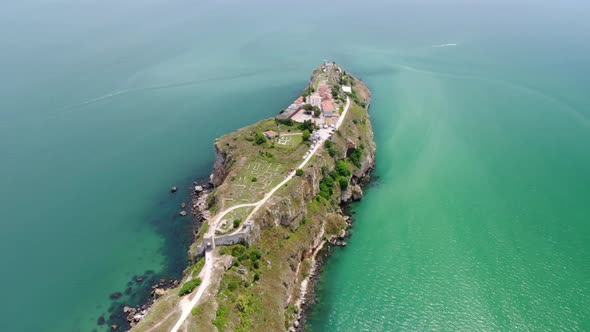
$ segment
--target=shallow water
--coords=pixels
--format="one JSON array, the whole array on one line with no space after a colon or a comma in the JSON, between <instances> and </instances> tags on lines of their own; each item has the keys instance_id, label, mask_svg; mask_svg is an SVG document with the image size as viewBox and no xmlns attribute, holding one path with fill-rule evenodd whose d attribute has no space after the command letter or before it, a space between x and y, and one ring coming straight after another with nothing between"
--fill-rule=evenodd
<instances>
[{"instance_id":1,"label":"shallow water","mask_svg":"<svg viewBox=\"0 0 590 332\"><path fill-rule=\"evenodd\" d=\"M293 8L273 2L104 1L88 2L31 0L6 4L0 14L0 152L1 212L0 255L5 268L0 280L5 289L3 329L14 331L87 331L98 328L96 318L109 312L111 292L124 291L131 279L150 270L163 277L177 276L186 263L185 249L190 239L190 222L176 215L193 179L208 175L213 158L212 143L217 136L276 113L298 95L313 68L323 59L333 59L368 82L374 96L371 111L378 148L377 181L356 209L357 221L348 248L337 250L321 277L319 299L308 328L315 331L375 330L589 330L589 255L590 137L590 98L586 92L589 81L588 5L580 1L527 3L430 1L413 4L380 1L323 3L303 1ZM167 190L174 184L183 189L173 196ZM133 302L139 298L124 296L117 303Z\"/></svg>"}]
</instances>

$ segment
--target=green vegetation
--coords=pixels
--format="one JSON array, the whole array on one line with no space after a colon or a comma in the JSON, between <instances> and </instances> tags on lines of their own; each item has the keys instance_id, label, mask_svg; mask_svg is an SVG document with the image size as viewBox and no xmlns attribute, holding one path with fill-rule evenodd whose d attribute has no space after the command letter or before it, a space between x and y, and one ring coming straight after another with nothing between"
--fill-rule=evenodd
<instances>
[{"instance_id":1,"label":"green vegetation","mask_svg":"<svg viewBox=\"0 0 590 332\"><path fill-rule=\"evenodd\" d=\"M350 83L350 81L348 77L344 75L343 74L340 81L341 85L349 85Z\"/></svg>"},{"instance_id":2,"label":"green vegetation","mask_svg":"<svg viewBox=\"0 0 590 332\"><path fill-rule=\"evenodd\" d=\"M222 331L223 329L227 324L229 317L229 310L227 307L220 305L217 311L216 316L212 323L218 328L218 330Z\"/></svg>"},{"instance_id":3,"label":"green vegetation","mask_svg":"<svg viewBox=\"0 0 590 332\"><path fill-rule=\"evenodd\" d=\"M305 89L304 90L302 94L302 97L306 98L308 96L312 93L315 92L315 88L313 86L309 86Z\"/></svg>"},{"instance_id":4,"label":"green vegetation","mask_svg":"<svg viewBox=\"0 0 590 332\"><path fill-rule=\"evenodd\" d=\"M336 84L337 85L332 86L331 91L332 96L335 98L337 97L341 89L341 86Z\"/></svg>"},{"instance_id":5,"label":"green vegetation","mask_svg":"<svg viewBox=\"0 0 590 332\"><path fill-rule=\"evenodd\" d=\"M254 142L258 145L264 144L267 140L265 136L264 135L260 133L256 133L254 137Z\"/></svg>"},{"instance_id":6,"label":"green vegetation","mask_svg":"<svg viewBox=\"0 0 590 332\"><path fill-rule=\"evenodd\" d=\"M309 140L311 136L311 134L309 130L307 129L305 129L302 134L302 137L303 141L309 141Z\"/></svg>"},{"instance_id":7,"label":"green vegetation","mask_svg":"<svg viewBox=\"0 0 590 332\"><path fill-rule=\"evenodd\" d=\"M193 277L197 277L200 272L202 269L205 263L205 259L203 258L201 258L193 264L191 268Z\"/></svg>"},{"instance_id":8,"label":"green vegetation","mask_svg":"<svg viewBox=\"0 0 590 332\"><path fill-rule=\"evenodd\" d=\"M345 190L348 186L348 178L344 177L340 176L342 177L338 177L338 182L340 186L341 190Z\"/></svg>"},{"instance_id":9,"label":"green vegetation","mask_svg":"<svg viewBox=\"0 0 590 332\"><path fill-rule=\"evenodd\" d=\"M359 148L351 150L353 151L351 152L350 152L348 157L352 164L356 166L357 167L361 167L361 162L362 152L364 148L365 147L361 145Z\"/></svg>"},{"instance_id":10,"label":"green vegetation","mask_svg":"<svg viewBox=\"0 0 590 332\"><path fill-rule=\"evenodd\" d=\"M341 190L345 190L348 186L349 178L351 174L351 171L347 164L345 160L337 160L335 169L331 172L329 174L327 168L322 168L323 176L324 176L319 186L320 190L317 196L329 200L334 193L334 187L336 183L339 186Z\"/></svg>"},{"instance_id":11,"label":"green vegetation","mask_svg":"<svg viewBox=\"0 0 590 332\"><path fill-rule=\"evenodd\" d=\"M344 160L337 160L336 163L335 172L336 170L337 175L345 177L347 177L351 175L351 171L348 166Z\"/></svg>"},{"instance_id":12,"label":"green vegetation","mask_svg":"<svg viewBox=\"0 0 590 332\"><path fill-rule=\"evenodd\" d=\"M183 296L192 292L195 288L199 286L202 282L200 278L194 278L182 285L182 286L179 291L179 296Z\"/></svg>"},{"instance_id":13,"label":"green vegetation","mask_svg":"<svg viewBox=\"0 0 590 332\"><path fill-rule=\"evenodd\" d=\"M252 177L251 180L251 182L257 182L257 177Z\"/></svg>"},{"instance_id":14,"label":"green vegetation","mask_svg":"<svg viewBox=\"0 0 590 332\"><path fill-rule=\"evenodd\" d=\"M275 119L275 121L278 125L279 124L285 125L290 127L294 125L294 121L292 119L286 118L288 119Z\"/></svg>"},{"instance_id":15,"label":"green vegetation","mask_svg":"<svg viewBox=\"0 0 590 332\"><path fill-rule=\"evenodd\" d=\"M330 156L333 157L334 157L340 154L339 150L337 148L331 140L326 140L324 144L324 146L327 150Z\"/></svg>"},{"instance_id":16,"label":"green vegetation","mask_svg":"<svg viewBox=\"0 0 590 332\"><path fill-rule=\"evenodd\" d=\"M314 127L311 121L312 120L305 120L303 123L299 123L298 126L299 129L303 131L307 130L311 132L312 130L313 132Z\"/></svg>"},{"instance_id":17,"label":"green vegetation","mask_svg":"<svg viewBox=\"0 0 590 332\"><path fill-rule=\"evenodd\" d=\"M196 306L191 310L191 314L194 316L199 315L202 311L202 306L198 305Z\"/></svg>"},{"instance_id":18,"label":"green vegetation","mask_svg":"<svg viewBox=\"0 0 590 332\"><path fill-rule=\"evenodd\" d=\"M360 99L360 98L355 90L356 89L352 89L352 92L347 94L353 99L353 100L356 104L364 108L366 105L366 103Z\"/></svg>"},{"instance_id":19,"label":"green vegetation","mask_svg":"<svg viewBox=\"0 0 590 332\"><path fill-rule=\"evenodd\" d=\"M321 111L319 107L315 106L314 105L313 112L315 117L320 117L321 113Z\"/></svg>"},{"instance_id":20,"label":"green vegetation","mask_svg":"<svg viewBox=\"0 0 590 332\"><path fill-rule=\"evenodd\" d=\"M304 172L302 169L297 169L295 175L298 176L303 176Z\"/></svg>"},{"instance_id":21,"label":"green vegetation","mask_svg":"<svg viewBox=\"0 0 590 332\"><path fill-rule=\"evenodd\" d=\"M239 219L235 219L233 222L233 228L238 228L241 222L241 220Z\"/></svg>"}]
</instances>

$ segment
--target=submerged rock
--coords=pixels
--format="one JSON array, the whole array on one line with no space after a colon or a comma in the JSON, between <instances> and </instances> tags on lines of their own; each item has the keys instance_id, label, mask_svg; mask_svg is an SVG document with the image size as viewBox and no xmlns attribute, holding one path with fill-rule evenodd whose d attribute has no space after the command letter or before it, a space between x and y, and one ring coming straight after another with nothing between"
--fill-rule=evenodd
<instances>
[{"instance_id":1,"label":"submerged rock","mask_svg":"<svg viewBox=\"0 0 590 332\"><path fill-rule=\"evenodd\" d=\"M187 212L184 210L183 210L178 214L181 216L187 216Z\"/></svg>"},{"instance_id":2,"label":"submerged rock","mask_svg":"<svg viewBox=\"0 0 590 332\"><path fill-rule=\"evenodd\" d=\"M183 210L187 205L187 203L183 202L180 204L180 206Z\"/></svg>"},{"instance_id":3,"label":"submerged rock","mask_svg":"<svg viewBox=\"0 0 590 332\"><path fill-rule=\"evenodd\" d=\"M120 292L116 292L110 295L111 300L112 299L119 299L123 294Z\"/></svg>"},{"instance_id":4,"label":"submerged rock","mask_svg":"<svg viewBox=\"0 0 590 332\"><path fill-rule=\"evenodd\" d=\"M101 326L105 324L106 320L104 316L100 316L97 321L98 325Z\"/></svg>"},{"instance_id":5,"label":"submerged rock","mask_svg":"<svg viewBox=\"0 0 590 332\"><path fill-rule=\"evenodd\" d=\"M172 186L174 187L171 187L170 191L173 193L177 192L178 188L176 186Z\"/></svg>"}]
</instances>

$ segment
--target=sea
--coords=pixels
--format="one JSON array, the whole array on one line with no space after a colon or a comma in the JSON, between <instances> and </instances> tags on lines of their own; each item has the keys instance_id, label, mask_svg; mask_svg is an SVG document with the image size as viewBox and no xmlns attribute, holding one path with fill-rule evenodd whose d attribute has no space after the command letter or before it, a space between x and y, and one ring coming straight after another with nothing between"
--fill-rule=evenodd
<instances>
[{"instance_id":1,"label":"sea","mask_svg":"<svg viewBox=\"0 0 590 332\"><path fill-rule=\"evenodd\" d=\"M299 96L313 69L324 60L333 60L367 83L373 95L370 110L377 147L377 164L363 201L352 206L355 222L346 248L336 248L320 272L315 301L305 328L312 331L590 331L590 75L590 2L579 0L500 0L338 1L82 0L24 0L4 2L0 11L0 248L2 299L0 306L3 331L109 331L108 324L98 325L99 316L107 320L123 306L144 301L154 280L178 278L188 263L187 250L197 224L179 214L181 202L187 202L193 182L208 178L214 158L212 144L216 137L275 114Z\"/></svg>"}]
</instances>

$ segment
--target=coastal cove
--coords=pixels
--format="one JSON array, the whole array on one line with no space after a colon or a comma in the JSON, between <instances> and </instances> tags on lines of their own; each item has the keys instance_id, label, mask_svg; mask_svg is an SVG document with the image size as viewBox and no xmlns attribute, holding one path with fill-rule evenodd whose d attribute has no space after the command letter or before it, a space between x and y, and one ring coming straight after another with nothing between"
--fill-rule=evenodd
<instances>
[{"instance_id":1,"label":"coastal cove","mask_svg":"<svg viewBox=\"0 0 590 332\"><path fill-rule=\"evenodd\" d=\"M305 331L414 330L590 330L590 263L590 211L587 203L590 196L590 102L589 4L581 1L431 1L301 2L293 12L274 1L239 2L138 0L90 2L27 0L7 3L0 12L0 71L0 183L0 257L5 266L0 281L4 286L3 329L11 331L110 331L109 325L98 320L151 297L152 286L161 280L180 279L189 261L187 253L197 224L179 214L198 181L207 181L215 160L214 139L276 115L299 97L310 73L323 59L331 59L371 87L370 112L378 153L371 181L361 202L352 204L354 223L346 247L335 247L317 277L317 301L310 309Z\"/></svg>"}]
</instances>

